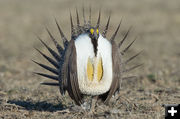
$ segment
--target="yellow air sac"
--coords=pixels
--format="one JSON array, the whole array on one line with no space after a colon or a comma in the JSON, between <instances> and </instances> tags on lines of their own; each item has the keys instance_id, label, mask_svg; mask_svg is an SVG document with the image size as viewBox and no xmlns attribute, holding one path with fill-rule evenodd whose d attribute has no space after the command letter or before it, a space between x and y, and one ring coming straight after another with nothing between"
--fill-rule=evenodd
<instances>
[{"instance_id":1,"label":"yellow air sac","mask_svg":"<svg viewBox=\"0 0 180 119\"><path fill-rule=\"evenodd\" d=\"M94 73L93 65L90 59L91 58L88 58L87 67L87 75L89 80L92 81L93 79L93 71Z\"/></svg>"},{"instance_id":2,"label":"yellow air sac","mask_svg":"<svg viewBox=\"0 0 180 119\"><path fill-rule=\"evenodd\" d=\"M100 81L102 79L103 73L102 58L101 57L98 62L97 69L97 80Z\"/></svg>"}]
</instances>

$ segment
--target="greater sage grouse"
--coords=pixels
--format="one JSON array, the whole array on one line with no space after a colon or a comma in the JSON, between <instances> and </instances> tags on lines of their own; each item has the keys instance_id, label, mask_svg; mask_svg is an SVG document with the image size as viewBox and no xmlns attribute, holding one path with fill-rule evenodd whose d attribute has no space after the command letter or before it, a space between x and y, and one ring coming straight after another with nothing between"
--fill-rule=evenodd
<instances>
[{"instance_id":1,"label":"greater sage grouse","mask_svg":"<svg viewBox=\"0 0 180 119\"><path fill-rule=\"evenodd\" d=\"M58 43L48 29L46 29L51 39L54 43L56 47L58 52L55 51L51 48L43 41L39 38L42 44L44 45L54 58L53 59L44 54L40 50L36 49L43 57L51 63L55 67L50 67L44 64L33 61L37 64L43 68L53 73L55 75L51 75L43 73L35 73L37 74L51 79L57 81L57 83L51 82L47 82L41 83L45 85L59 86L61 95L64 95L67 91L70 97L74 100L77 105L83 104L83 96L88 95L97 97L103 101L106 105L110 99L114 94L120 90L120 85L122 78L122 73L133 69L141 65L137 65L129 69L125 69L124 66L130 61L140 54L139 53L131 57L123 63L122 61L122 57L131 46L135 40L130 43L125 49L120 51L120 47L128 36L129 30L127 32L124 36L122 40L117 44L115 42L115 38L118 31L120 27L121 21L120 22L111 38L108 40L106 36L108 30L110 19L110 15L107 21L105 28L101 34L99 29L101 13L100 11L99 14L96 25L92 27L91 20L91 8L88 21L85 20L84 9L83 12L84 25L80 25L79 16L76 9L77 20L77 24L78 25L74 26L71 14L70 12L71 34L71 40L67 40L58 23L56 19L56 24L63 42L64 48L60 45Z\"/></svg>"}]
</instances>

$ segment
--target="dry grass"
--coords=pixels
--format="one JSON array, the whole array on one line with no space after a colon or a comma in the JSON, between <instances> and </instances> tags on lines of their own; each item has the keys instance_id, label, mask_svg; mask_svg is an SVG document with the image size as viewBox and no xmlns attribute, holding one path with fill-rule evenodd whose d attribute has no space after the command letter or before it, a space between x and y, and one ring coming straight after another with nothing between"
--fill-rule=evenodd
<instances>
[{"instance_id":1,"label":"dry grass","mask_svg":"<svg viewBox=\"0 0 180 119\"><path fill-rule=\"evenodd\" d=\"M102 24L105 24L108 15L108 11L112 10L112 17L110 31L108 37L113 32L122 16L123 17L123 21L121 29L121 34L118 34L117 41L121 39L126 30L132 25L133 29L126 43L132 41L134 37L138 36L138 39L125 58L143 49L144 50L143 54L130 64L130 66L137 63L144 63L144 66L126 75L138 75L137 79L124 80L122 86L122 90L119 98L115 102L113 98L108 107L100 103L97 105L94 118L131 118L135 119L154 118L164 118L164 111L163 104L178 103L180 102L180 52L179 48L180 44L179 38L180 24L180 13L179 0L138 0L140 1L129 0L123 1L115 0L111 2L107 0L94 1L84 3L87 7L91 4L93 11L94 24L98 13L97 11L99 7L102 7ZM40 82L47 80L31 73L33 71L43 71L43 70L31 62L31 59L36 59L47 64L33 48L35 46L47 53L45 49L36 38L34 33L38 34L48 43L52 44L50 41L48 36L44 29L44 25L49 27L56 38L60 38L54 22L54 16L56 16L67 36L70 34L69 15L69 8L74 13L75 7L81 8L82 4L82 0L78 1L68 0L55 0L51 1L43 0L33 0L29 1L21 0L0 0L0 118L10 119L15 118L75 118L92 118L94 117L84 112L79 112L75 113L69 112L66 107L73 106L73 104L69 97L62 98L59 93L59 89L40 85Z\"/></svg>"}]
</instances>

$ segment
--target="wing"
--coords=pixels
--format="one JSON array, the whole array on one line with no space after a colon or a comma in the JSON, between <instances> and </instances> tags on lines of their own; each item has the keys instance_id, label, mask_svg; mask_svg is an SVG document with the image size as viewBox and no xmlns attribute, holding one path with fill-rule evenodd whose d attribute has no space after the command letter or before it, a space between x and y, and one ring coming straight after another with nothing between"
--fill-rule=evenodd
<instances>
[{"instance_id":1,"label":"wing","mask_svg":"<svg viewBox=\"0 0 180 119\"><path fill-rule=\"evenodd\" d=\"M73 100L74 100L76 104L80 105L82 102L82 95L79 88L77 74L77 70L76 55L76 51L75 47L74 40L71 40L67 48L66 54L65 57L65 61L63 67L63 79L64 79L63 81L64 89L68 91L68 93Z\"/></svg>"},{"instance_id":2,"label":"wing","mask_svg":"<svg viewBox=\"0 0 180 119\"><path fill-rule=\"evenodd\" d=\"M63 66L62 64L61 77L62 81L60 85L61 85L60 88L61 88L60 91L62 95L64 95L66 90L68 90L68 81L67 83L68 77L68 68L69 58L71 54L73 42L72 39L69 43L65 52L64 61Z\"/></svg>"},{"instance_id":3,"label":"wing","mask_svg":"<svg viewBox=\"0 0 180 119\"><path fill-rule=\"evenodd\" d=\"M113 77L111 86L109 91L108 92L105 100L104 103L107 104L112 96L120 87L119 83L121 78L121 70L120 66L121 68L121 63L120 54L118 50L118 47L114 41L111 41L112 47L112 58L113 68L112 66L113 70Z\"/></svg>"}]
</instances>

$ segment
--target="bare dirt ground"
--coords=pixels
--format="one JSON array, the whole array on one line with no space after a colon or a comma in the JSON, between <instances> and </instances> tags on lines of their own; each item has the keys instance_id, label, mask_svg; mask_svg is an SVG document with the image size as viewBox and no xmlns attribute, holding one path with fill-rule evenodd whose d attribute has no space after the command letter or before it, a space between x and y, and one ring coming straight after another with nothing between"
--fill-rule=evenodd
<instances>
[{"instance_id":1,"label":"bare dirt ground","mask_svg":"<svg viewBox=\"0 0 180 119\"><path fill-rule=\"evenodd\" d=\"M0 0L0 118L5 119L33 118L31 119L57 118L127 118L135 119L154 118L152 119L164 118L164 109L163 104L180 103L180 49L179 51L180 41L179 37L180 35L180 0L124 0L98 0L85 1L65 0L54 0L50 1L46 0ZM38 53L33 47L37 47L42 51L48 54L47 50L43 46L37 39L35 34L38 34L45 42L49 44L54 48L53 43L49 40L49 36L45 30L45 26L49 27L49 28L56 38L60 39L60 37L53 18L56 17L67 37L70 38L70 33L69 10L71 10L75 18L75 8L77 7L80 11L83 5L88 9L90 4L92 8L92 15L93 23L96 23L99 8L102 7L102 17L101 28L104 28L110 10L112 13L111 26L108 34L108 38L110 37L122 17L123 17L123 20L120 32L116 38L117 42L121 40L123 36L129 27L133 25L133 28L124 46L125 46L137 36L138 39L128 53L124 58L125 59L133 54L143 50L143 53L134 61L129 64L130 67L138 63L144 63L144 66L124 75L136 75L137 79L122 80L122 90L119 97L115 102L113 98L108 106L98 103L94 116L88 115L87 113L79 111L75 113L68 112L67 108L74 105L67 95L64 99L60 96L58 88L43 86L39 84L47 79L32 74L33 71L45 71L33 63L32 63L31 59L35 59L40 62L47 63Z\"/></svg>"}]
</instances>

